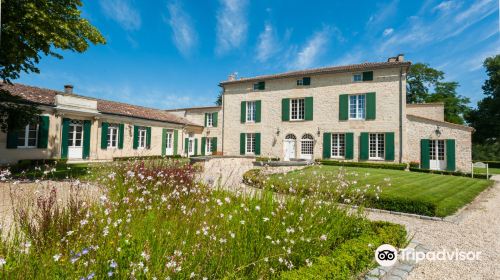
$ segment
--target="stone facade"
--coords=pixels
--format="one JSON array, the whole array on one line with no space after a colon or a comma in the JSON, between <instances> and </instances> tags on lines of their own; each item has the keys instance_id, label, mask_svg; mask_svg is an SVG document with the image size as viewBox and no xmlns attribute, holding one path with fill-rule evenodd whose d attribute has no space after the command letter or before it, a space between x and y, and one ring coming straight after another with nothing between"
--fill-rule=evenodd
<instances>
[{"instance_id":1,"label":"stone facade","mask_svg":"<svg viewBox=\"0 0 500 280\"><path fill-rule=\"evenodd\" d=\"M444 103L427 103L425 104L407 104L406 107L406 113L409 115L419 116L425 118L431 119L439 121L444 121Z\"/></svg>"},{"instance_id":2,"label":"stone facade","mask_svg":"<svg viewBox=\"0 0 500 280\"><path fill-rule=\"evenodd\" d=\"M240 155L240 133L261 133L261 155L266 156L283 158L283 140L287 134L294 134L299 144L303 134L311 134L314 138L314 158L322 158L323 132L354 132L354 160L359 157L358 143L360 132L395 132L395 162L399 157L399 151L400 117L399 112L400 102L406 103L405 90L401 95L401 102L399 90L401 78L402 88L406 88L404 72L400 77L400 67L373 70L373 81L359 82L352 82L353 72L311 75L311 86L297 86L296 81L299 77L268 80L263 91L253 91L253 82L230 84L224 86L224 155ZM339 94L360 94L369 92L376 92L376 120L355 120L339 121ZM282 121L281 99L286 98L299 98L302 97L313 97L313 121ZM260 99L262 103L261 115L262 119L260 123L240 123L240 107L241 101L251 101ZM296 145L299 158L300 156L300 145ZM405 115L405 109L403 105L401 114ZM404 136L404 127L402 132Z\"/></svg>"}]
</instances>

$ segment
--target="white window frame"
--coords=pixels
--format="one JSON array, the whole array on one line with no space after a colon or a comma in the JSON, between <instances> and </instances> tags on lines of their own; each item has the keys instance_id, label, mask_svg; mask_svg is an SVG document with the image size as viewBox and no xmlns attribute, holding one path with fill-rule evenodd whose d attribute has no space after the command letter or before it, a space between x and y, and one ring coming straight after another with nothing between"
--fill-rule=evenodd
<instances>
[{"instance_id":1,"label":"white window frame","mask_svg":"<svg viewBox=\"0 0 500 280\"><path fill-rule=\"evenodd\" d=\"M213 127L213 113L207 113L207 127Z\"/></svg>"},{"instance_id":2,"label":"white window frame","mask_svg":"<svg viewBox=\"0 0 500 280\"><path fill-rule=\"evenodd\" d=\"M252 155L256 154L255 153L256 142L255 141L255 133L246 133L245 142L245 154Z\"/></svg>"},{"instance_id":3,"label":"white window frame","mask_svg":"<svg viewBox=\"0 0 500 280\"><path fill-rule=\"evenodd\" d=\"M140 149L144 149L146 148L147 138L147 131L145 127L142 127L138 129L138 148Z\"/></svg>"},{"instance_id":4,"label":"white window frame","mask_svg":"<svg viewBox=\"0 0 500 280\"><path fill-rule=\"evenodd\" d=\"M35 145L29 145L29 139L30 125L32 125L33 124L29 124L25 126L19 133L24 133L24 135L22 136L24 140L24 145L19 146L18 144L17 148L37 148L39 139L38 140L39 125L37 124L35 125L36 127ZM19 141L20 136L18 133L18 139L15 140L18 141Z\"/></svg>"},{"instance_id":5,"label":"white window frame","mask_svg":"<svg viewBox=\"0 0 500 280\"><path fill-rule=\"evenodd\" d=\"M294 121L298 121L305 120L305 98L296 98L294 99L290 99L290 120Z\"/></svg>"},{"instance_id":6,"label":"white window frame","mask_svg":"<svg viewBox=\"0 0 500 280\"><path fill-rule=\"evenodd\" d=\"M212 153L212 139L211 137L207 137L205 141L205 154L207 155L211 155Z\"/></svg>"},{"instance_id":7,"label":"white window frame","mask_svg":"<svg viewBox=\"0 0 500 280\"><path fill-rule=\"evenodd\" d=\"M246 104L246 122L255 122L256 116L256 101L247 101Z\"/></svg>"},{"instance_id":8,"label":"white window frame","mask_svg":"<svg viewBox=\"0 0 500 280\"><path fill-rule=\"evenodd\" d=\"M354 73L352 76L352 82L361 82L363 81L363 77L362 73Z\"/></svg>"},{"instance_id":9,"label":"white window frame","mask_svg":"<svg viewBox=\"0 0 500 280\"><path fill-rule=\"evenodd\" d=\"M341 159L345 158L345 151L346 147L345 142L345 134L343 133L332 133L331 136L331 158L337 158Z\"/></svg>"},{"instance_id":10,"label":"white window frame","mask_svg":"<svg viewBox=\"0 0 500 280\"><path fill-rule=\"evenodd\" d=\"M119 130L118 125L112 124L111 123L108 127L107 136L107 147L110 148L116 148L118 147L119 135Z\"/></svg>"},{"instance_id":11,"label":"white window frame","mask_svg":"<svg viewBox=\"0 0 500 280\"><path fill-rule=\"evenodd\" d=\"M357 94L353 95L349 95L348 104L348 105L349 113L348 111L350 121L351 120L365 120L366 116L366 94ZM354 97L354 104L353 101L353 97Z\"/></svg>"},{"instance_id":12,"label":"white window frame","mask_svg":"<svg viewBox=\"0 0 500 280\"><path fill-rule=\"evenodd\" d=\"M167 130L165 136L165 149L172 149L173 147L173 130Z\"/></svg>"},{"instance_id":13,"label":"white window frame","mask_svg":"<svg viewBox=\"0 0 500 280\"><path fill-rule=\"evenodd\" d=\"M368 150L370 160L384 160L385 158L385 133L369 133L369 152Z\"/></svg>"},{"instance_id":14,"label":"white window frame","mask_svg":"<svg viewBox=\"0 0 500 280\"><path fill-rule=\"evenodd\" d=\"M300 149L301 155L314 155L314 137L310 134L304 134L301 139L301 151Z\"/></svg>"}]
</instances>

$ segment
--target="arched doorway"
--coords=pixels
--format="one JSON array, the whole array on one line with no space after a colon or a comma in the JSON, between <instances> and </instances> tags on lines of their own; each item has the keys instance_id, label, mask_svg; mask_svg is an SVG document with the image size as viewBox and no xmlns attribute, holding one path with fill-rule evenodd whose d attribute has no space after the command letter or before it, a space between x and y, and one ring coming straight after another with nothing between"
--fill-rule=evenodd
<instances>
[{"instance_id":1,"label":"arched doorway","mask_svg":"<svg viewBox=\"0 0 500 280\"><path fill-rule=\"evenodd\" d=\"M286 161L290 161L288 160L292 159L296 158L296 136L293 134L286 135L283 145L284 143L284 160Z\"/></svg>"},{"instance_id":2,"label":"arched doorway","mask_svg":"<svg viewBox=\"0 0 500 280\"><path fill-rule=\"evenodd\" d=\"M310 160L313 158L314 150L314 137L310 134L305 134L302 136L301 143L301 158L304 159Z\"/></svg>"}]
</instances>

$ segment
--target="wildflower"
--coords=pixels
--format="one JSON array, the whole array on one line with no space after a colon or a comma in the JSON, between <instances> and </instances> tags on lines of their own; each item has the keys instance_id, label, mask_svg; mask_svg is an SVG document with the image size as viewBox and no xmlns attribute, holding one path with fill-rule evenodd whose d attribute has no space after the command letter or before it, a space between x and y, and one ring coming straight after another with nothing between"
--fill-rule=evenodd
<instances>
[{"instance_id":1,"label":"wildflower","mask_svg":"<svg viewBox=\"0 0 500 280\"><path fill-rule=\"evenodd\" d=\"M310 267L312 266L312 262L308 259L305 260L307 266Z\"/></svg>"},{"instance_id":2,"label":"wildflower","mask_svg":"<svg viewBox=\"0 0 500 280\"><path fill-rule=\"evenodd\" d=\"M327 235L323 234L322 236L321 234L320 240L322 241L326 241L327 239Z\"/></svg>"},{"instance_id":3,"label":"wildflower","mask_svg":"<svg viewBox=\"0 0 500 280\"><path fill-rule=\"evenodd\" d=\"M53 256L54 261L57 262L59 262L57 261L61 258L61 254L57 254Z\"/></svg>"},{"instance_id":4,"label":"wildflower","mask_svg":"<svg viewBox=\"0 0 500 280\"><path fill-rule=\"evenodd\" d=\"M141 258L142 256L146 261L149 260L149 256L144 250L141 254Z\"/></svg>"},{"instance_id":5,"label":"wildflower","mask_svg":"<svg viewBox=\"0 0 500 280\"><path fill-rule=\"evenodd\" d=\"M116 268L118 266L117 263L113 260L111 260L110 267L112 268Z\"/></svg>"},{"instance_id":6,"label":"wildflower","mask_svg":"<svg viewBox=\"0 0 500 280\"><path fill-rule=\"evenodd\" d=\"M261 209L260 206L256 205L258 206L255 206L255 210L258 211Z\"/></svg>"},{"instance_id":7,"label":"wildflower","mask_svg":"<svg viewBox=\"0 0 500 280\"><path fill-rule=\"evenodd\" d=\"M6 260L4 258L0 258L0 267L2 267L6 264Z\"/></svg>"}]
</instances>

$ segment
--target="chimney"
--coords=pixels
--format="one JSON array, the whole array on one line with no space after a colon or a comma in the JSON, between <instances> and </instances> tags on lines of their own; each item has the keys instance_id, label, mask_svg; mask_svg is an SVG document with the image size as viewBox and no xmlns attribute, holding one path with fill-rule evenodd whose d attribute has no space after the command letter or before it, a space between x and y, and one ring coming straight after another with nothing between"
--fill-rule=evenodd
<instances>
[{"instance_id":1,"label":"chimney","mask_svg":"<svg viewBox=\"0 0 500 280\"><path fill-rule=\"evenodd\" d=\"M388 62L396 62L397 61L397 57L389 57L387 61Z\"/></svg>"},{"instance_id":2,"label":"chimney","mask_svg":"<svg viewBox=\"0 0 500 280\"><path fill-rule=\"evenodd\" d=\"M396 59L397 59L398 62L403 62L404 60L404 54L398 54Z\"/></svg>"},{"instance_id":3,"label":"chimney","mask_svg":"<svg viewBox=\"0 0 500 280\"><path fill-rule=\"evenodd\" d=\"M67 94L72 94L73 92L73 85L64 85L64 92Z\"/></svg>"},{"instance_id":4,"label":"chimney","mask_svg":"<svg viewBox=\"0 0 500 280\"><path fill-rule=\"evenodd\" d=\"M237 72L235 72L231 74L228 76L228 81L235 81L237 78Z\"/></svg>"}]
</instances>

